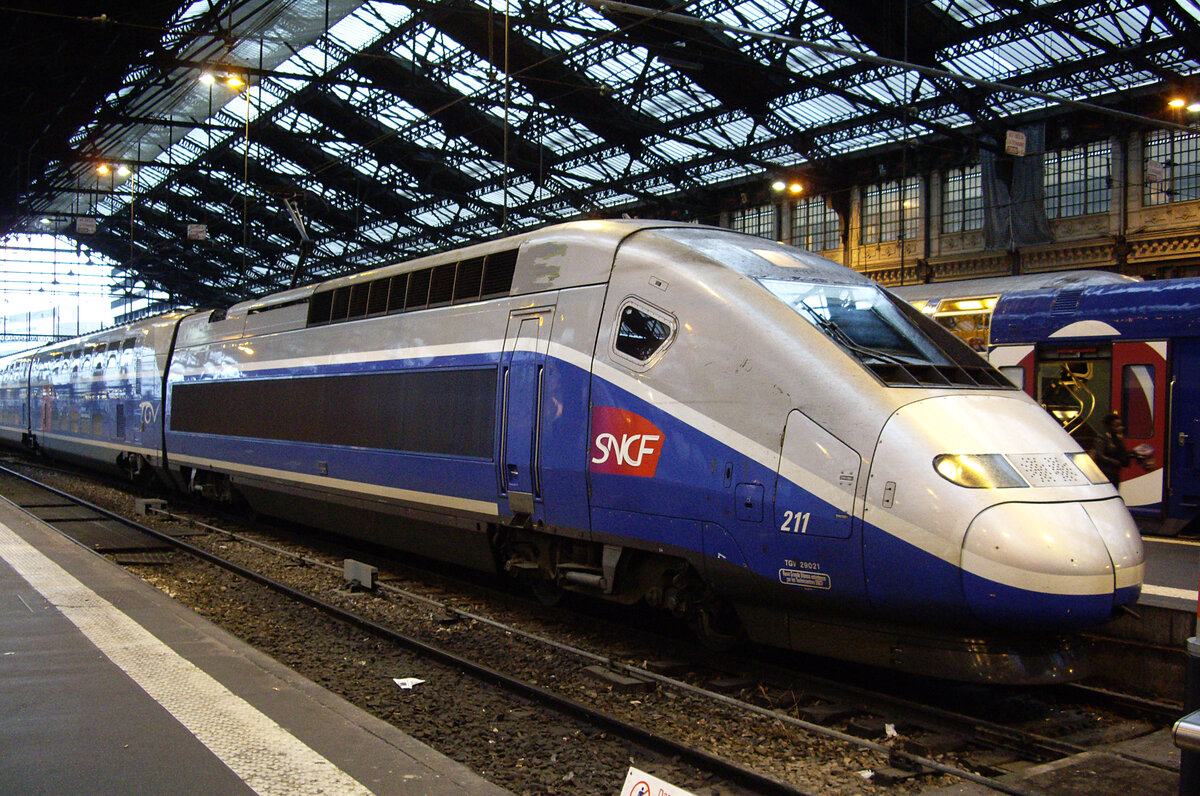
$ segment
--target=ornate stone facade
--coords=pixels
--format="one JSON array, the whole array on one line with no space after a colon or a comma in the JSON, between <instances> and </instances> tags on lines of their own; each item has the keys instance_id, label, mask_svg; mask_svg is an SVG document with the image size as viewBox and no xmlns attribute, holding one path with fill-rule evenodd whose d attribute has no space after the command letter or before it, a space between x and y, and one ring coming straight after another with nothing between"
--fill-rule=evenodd
<instances>
[{"instance_id":1,"label":"ornate stone facade","mask_svg":"<svg viewBox=\"0 0 1200 796\"><path fill-rule=\"evenodd\" d=\"M1049 222L1054 242L1010 250L987 250L982 229L940 234L941 174L934 171L924 182L919 206L932 212L919 237L905 241L902 252L899 240L861 245L861 191L853 190L849 204L848 232L842 251L822 253L889 286L928 281L944 281L1079 269L1107 270L1148 278L1200 276L1200 199L1155 206L1143 205L1143 191L1128 187L1143 185L1141 147L1141 137L1133 134L1124 148L1115 139L1110 209L1106 212L1055 219ZM779 208L786 218L790 212L788 201ZM1125 152L1133 154L1126 163Z\"/></svg>"}]
</instances>

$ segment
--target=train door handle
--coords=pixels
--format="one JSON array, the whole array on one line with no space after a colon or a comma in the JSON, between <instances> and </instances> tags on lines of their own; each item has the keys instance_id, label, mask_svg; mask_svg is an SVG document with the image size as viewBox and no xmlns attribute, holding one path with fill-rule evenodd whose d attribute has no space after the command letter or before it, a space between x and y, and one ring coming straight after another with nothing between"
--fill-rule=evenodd
<instances>
[{"instance_id":1,"label":"train door handle","mask_svg":"<svg viewBox=\"0 0 1200 796\"><path fill-rule=\"evenodd\" d=\"M515 484L519 479L519 469L517 465L513 464L508 464L508 478L510 484Z\"/></svg>"},{"instance_id":2,"label":"train door handle","mask_svg":"<svg viewBox=\"0 0 1200 796\"><path fill-rule=\"evenodd\" d=\"M1178 444L1181 446L1185 445L1189 437L1187 433L1181 431L1178 435Z\"/></svg>"}]
</instances>

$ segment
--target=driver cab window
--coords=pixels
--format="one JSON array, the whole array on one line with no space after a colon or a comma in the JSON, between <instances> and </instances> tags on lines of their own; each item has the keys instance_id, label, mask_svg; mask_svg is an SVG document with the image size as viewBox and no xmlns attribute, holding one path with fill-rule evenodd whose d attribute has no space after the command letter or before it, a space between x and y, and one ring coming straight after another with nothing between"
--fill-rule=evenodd
<instances>
[{"instance_id":1,"label":"driver cab window","mask_svg":"<svg viewBox=\"0 0 1200 796\"><path fill-rule=\"evenodd\" d=\"M644 305L630 301L625 303L620 311L619 322L614 341L614 349L623 356L640 364L645 364L666 347L674 332L675 320L661 311L654 310Z\"/></svg>"}]
</instances>

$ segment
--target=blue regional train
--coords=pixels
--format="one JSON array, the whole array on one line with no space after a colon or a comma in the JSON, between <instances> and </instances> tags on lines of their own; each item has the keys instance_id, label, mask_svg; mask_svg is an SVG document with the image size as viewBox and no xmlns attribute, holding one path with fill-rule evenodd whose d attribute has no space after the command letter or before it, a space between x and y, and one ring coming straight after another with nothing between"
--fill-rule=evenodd
<instances>
[{"instance_id":1,"label":"blue regional train","mask_svg":"<svg viewBox=\"0 0 1200 796\"><path fill-rule=\"evenodd\" d=\"M990 361L1049 410L1086 449L1103 430L1102 417L1115 411L1123 418L1127 448L1145 453L1130 460L1120 473L1120 494L1144 530L1165 535L1200 531L1200 356L1200 279L1175 279L1005 293L997 303L992 317Z\"/></svg>"},{"instance_id":2,"label":"blue regional train","mask_svg":"<svg viewBox=\"0 0 1200 796\"><path fill-rule=\"evenodd\" d=\"M1137 600L1145 568L1140 536L1125 506L1084 450L1038 404L942 327L848 268L800 250L721 229L646 220L568 223L213 310L167 315L0 360L0 435L55 457L164 478L179 488L246 502L260 511L528 581L544 594L568 590L671 611L713 639L733 638L944 677L993 682L1051 682L1081 674L1069 631L1099 624Z\"/></svg>"}]
</instances>

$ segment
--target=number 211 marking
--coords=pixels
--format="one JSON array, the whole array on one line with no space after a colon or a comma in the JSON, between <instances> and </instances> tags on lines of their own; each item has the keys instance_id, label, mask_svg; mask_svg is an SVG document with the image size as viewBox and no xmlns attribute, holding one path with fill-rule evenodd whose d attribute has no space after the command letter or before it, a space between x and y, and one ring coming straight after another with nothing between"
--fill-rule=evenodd
<instances>
[{"instance_id":1,"label":"number 211 marking","mask_svg":"<svg viewBox=\"0 0 1200 796\"><path fill-rule=\"evenodd\" d=\"M811 512L794 512L787 509L784 513L784 521L780 528L781 531L792 533L806 533L808 523L811 516Z\"/></svg>"}]
</instances>

